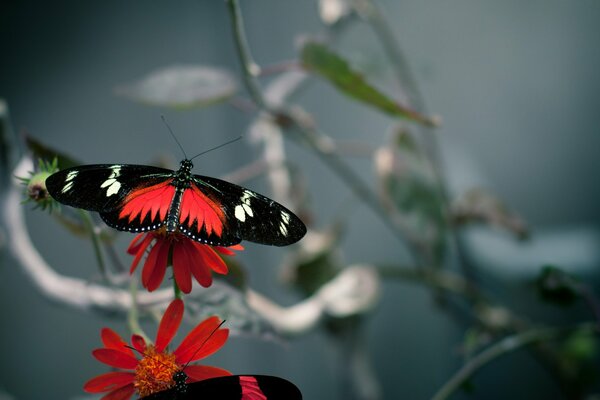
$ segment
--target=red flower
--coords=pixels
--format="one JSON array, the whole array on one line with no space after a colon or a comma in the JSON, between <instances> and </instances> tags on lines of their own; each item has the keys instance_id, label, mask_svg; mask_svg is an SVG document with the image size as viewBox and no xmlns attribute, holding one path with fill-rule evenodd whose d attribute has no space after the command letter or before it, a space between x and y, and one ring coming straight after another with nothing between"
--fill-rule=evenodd
<instances>
[{"instance_id":1,"label":"red flower","mask_svg":"<svg viewBox=\"0 0 600 400\"><path fill-rule=\"evenodd\" d=\"M235 254L229 249L243 250L242 245L236 245L229 248L205 245L192 240L182 234L172 233L166 233L164 230L138 234L131 242L127 252L135 257L131 266L130 273L134 272L143 255L150 248L148 256L144 263L142 274L142 285L150 291L157 289L163 280L169 261L172 260L174 278L181 291L187 294L192 290L192 274L202 287L209 287L212 283L211 270L220 274L227 274L228 269L224 261L216 252L227 255Z\"/></svg>"},{"instance_id":2,"label":"red flower","mask_svg":"<svg viewBox=\"0 0 600 400\"><path fill-rule=\"evenodd\" d=\"M182 300L176 299L168 307L160 322L155 344L147 344L141 336L132 335L131 343L133 348L143 356L139 360L135 353L118 334L106 327L102 330L101 337L105 347L93 351L93 356L101 362L118 369L131 370L105 373L94 378L85 383L84 390L90 393L99 393L108 392L101 400L127 400L136 392L141 397L171 388L174 384L173 375L182 370L188 377L188 383L220 376L231 375L229 371L215 367L200 365L188 365L189 362L204 358L218 351L227 339L229 330L225 328L218 328L221 322L216 316L206 319L195 327L172 353L166 350L168 345L175 335L183 316L184 306Z\"/></svg>"}]
</instances>

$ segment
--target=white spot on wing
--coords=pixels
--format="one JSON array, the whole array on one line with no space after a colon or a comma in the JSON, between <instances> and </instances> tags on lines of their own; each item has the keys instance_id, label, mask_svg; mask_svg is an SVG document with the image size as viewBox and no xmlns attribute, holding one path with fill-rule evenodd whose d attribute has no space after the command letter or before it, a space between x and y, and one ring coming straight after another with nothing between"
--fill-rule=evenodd
<instances>
[{"instance_id":1,"label":"white spot on wing","mask_svg":"<svg viewBox=\"0 0 600 400\"><path fill-rule=\"evenodd\" d=\"M283 234L281 235L287 236L288 232L287 226L283 223L280 223L279 228L280 226L280 232Z\"/></svg>"},{"instance_id":2,"label":"white spot on wing","mask_svg":"<svg viewBox=\"0 0 600 400\"><path fill-rule=\"evenodd\" d=\"M245 222L246 213L242 205L237 205L235 208L235 216L239 221L244 222Z\"/></svg>"},{"instance_id":3,"label":"white spot on wing","mask_svg":"<svg viewBox=\"0 0 600 400\"><path fill-rule=\"evenodd\" d=\"M112 171L110 175L106 181L101 185L101 189L102 188L108 187L106 195L108 197L118 193L121 187L120 182L116 178L120 176L121 165L110 166L110 168Z\"/></svg>"},{"instance_id":4,"label":"white spot on wing","mask_svg":"<svg viewBox=\"0 0 600 400\"><path fill-rule=\"evenodd\" d=\"M71 189L73 185L73 179L77 176L78 172L79 171L73 170L68 173L65 180L65 185L61 191L63 193L65 193Z\"/></svg>"},{"instance_id":5,"label":"white spot on wing","mask_svg":"<svg viewBox=\"0 0 600 400\"><path fill-rule=\"evenodd\" d=\"M253 193L249 191L244 191L242 196L240 199L241 203L235 207L235 217L242 222L245 222L246 216L253 217L253 211L250 205L250 198L255 197Z\"/></svg>"},{"instance_id":6,"label":"white spot on wing","mask_svg":"<svg viewBox=\"0 0 600 400\"><path fill-rule=\"evenodd\" d=\"M121 185L119 181L114 180L114 182L108 187L106 195L108 197L114 194L117 194L120 189Z\"/></svg>"}]
</instances>

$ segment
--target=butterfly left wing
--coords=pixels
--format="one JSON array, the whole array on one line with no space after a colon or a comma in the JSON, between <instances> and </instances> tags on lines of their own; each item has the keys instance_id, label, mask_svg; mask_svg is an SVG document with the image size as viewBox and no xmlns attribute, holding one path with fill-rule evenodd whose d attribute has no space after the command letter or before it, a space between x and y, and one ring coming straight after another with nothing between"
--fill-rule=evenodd
<instances>
[{"instance_id":1,"label":"butterfly left wing","mask_svg":"<svg viewBox=\"0 0 600 400\"><path fill-rule=\"evenodd\" d=\"M169 170L155 167L138 165L116 164L97 164L95 165L86 165L64 169L53 174L46 179L46 187L51 196L59 202L70 206L92 211L106 212L120 207L127 195L140 186L140 182L146 186L150 186L166 179L173 173Z\"/></svg>"},{"instance_id":2,"label":"butterfly left wing","mask_svg":"<svg viewBox=\"0 0 600 400\"><path fill-rule=\"evenodd\" d=\"M205 237L210 234L227 235L231 237L267 245L284 246L294 243L301 239L306 233L306 228L302 221L293 213L282 205L271 199L245 188L219 179L205 176L193 175L191 188L185 191L181 205L179 230L196 241L198 237ZM210 212L198 212L199 206ZM212 218L204 217L212 214ZM216 210L213 216L212 211Z\"/></svg>"},{"instance_id":3,"label":"butterfly left wing","mask_svg":"<svg viewBox=\"0 0 600 400\"><path fill-rule=\"evenodd\" d=\"M170 184L173 178L173 171L161 168L141 165L115 164L100 164L98 165L87 165L65 169L53 174L46 179L46 186L51 196L58 201L67 205L92 211L98 211L102 219L110 226L119 230L136 232L157 229L164 224L176 188Z\"/></svg>"},{"instance_id":4,"label":"butterfly left wing","mask_svg":"<svg viewBox=\"0 0 600 400\"><path fill-rule=\"evenodd\" d=\"M211 400L215 399L224 400L301 400L302 396L300 390L292 383L282 378L272 376L260 375L234 375L208 379L187 384L184 388L174 388L143 397L144 400Z\"/></svg>"}]
</instances>

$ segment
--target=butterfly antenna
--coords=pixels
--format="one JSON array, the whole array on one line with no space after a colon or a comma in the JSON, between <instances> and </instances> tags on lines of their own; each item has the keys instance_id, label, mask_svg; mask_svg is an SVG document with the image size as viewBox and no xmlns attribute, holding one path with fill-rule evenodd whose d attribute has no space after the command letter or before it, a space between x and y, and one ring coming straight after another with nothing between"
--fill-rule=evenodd
<instances>
[{"instance_id":1,"label":"butterfly antenna","mask_svg":"<svg viewBox=\"0 0 600 400\"><path fill-rule=\"evenodd\" d=\"M183 370L187 367L194 358L197 353L201 350L206 343L214 334L225 322L227 320L223 320L210 334L202 343L196 350L190 358L188 362L184 365Z\"/></svg>"},{"instance_id":2,"label":"butterfly antenna","mask_svg":"<svg viewBox=\"0 0 600 400\"><path fill-rule=\"evenodd\" d=\"M207 153L225 146L235 142L241 139L242 139L243 136L241 135L236 138L230 140L217 146L210 149L204 151L196 155L190 159L190 161L194 159L199 156Z\"/></svg>"},{"instance_id":3,"label":"butterfly antenna","mask_svg":"<svg viewBox=\"0 0 600 400\"><path fill-rule=\"evenodd\" d=\"M167 121L163 114L162 116L161 114L161 119L162 121L165 125L173 138L181 150L184 155L184 156L187 160L187 156L184 149L178 140Z\"/></svg>"}]
</instances>

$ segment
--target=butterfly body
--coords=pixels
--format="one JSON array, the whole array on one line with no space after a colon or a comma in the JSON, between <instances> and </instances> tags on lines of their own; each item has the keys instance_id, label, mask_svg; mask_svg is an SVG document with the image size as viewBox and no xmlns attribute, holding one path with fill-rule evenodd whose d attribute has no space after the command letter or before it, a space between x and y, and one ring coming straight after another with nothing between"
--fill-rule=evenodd
<instances>
[{"instance_id":1,"label":"butterfly body","mask_svg":"<svg viewBox=\"0 0 600 400\"><path fill-rule=\"evenodd\" d=\"M193 163L187 159L180 162L180 168L175 171L151 166L120 164L86 165L62 170L47 178L46 185L51 196L62 204L97 212L108 225L121 231L142 232L164 228L169 233L179 232L198 242L220 246L230 246L246 240L268 245L283 246L294 243L304 236L306 228L300 219L285 207L268 198L250 190L216 178L192 174Z\"/></svg>"},{"instance_id":2,"label":"butterfly body","mask_svg":"<svg viewBox=\"0 0 600 400\"><path fill-rule=\"evenodd\" d=\"M224 400L302 400L301 391L292 383L282 378L263 375L234 375L208 379L191 383L185 383L187 375L181 371L174 374L175 385L170 389L141 398L145 400L211 400L215 399Z\"/></svg>"}]
</instances>

